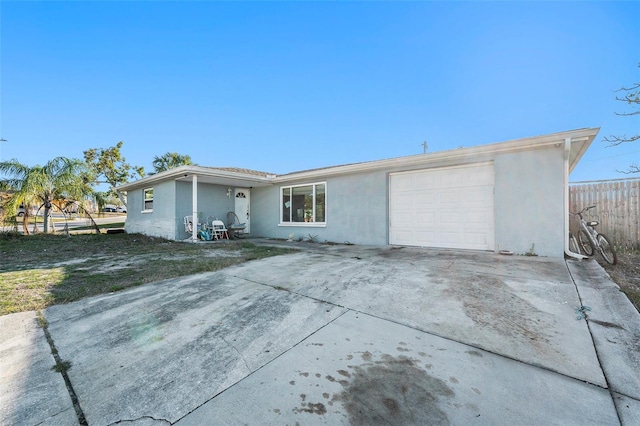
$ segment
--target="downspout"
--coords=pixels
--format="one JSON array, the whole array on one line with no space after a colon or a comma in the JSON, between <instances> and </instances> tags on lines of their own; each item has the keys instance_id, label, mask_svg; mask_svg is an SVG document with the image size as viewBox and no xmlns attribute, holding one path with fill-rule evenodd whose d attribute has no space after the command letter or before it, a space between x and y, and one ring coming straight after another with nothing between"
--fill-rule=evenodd
<instances>
[{"instance_id":1,"label":"downspout","mask_svg":"<svg viewBox=\"0 0 640 426\"><path fill-rule=\"evenodd\" d=\"M564 251L567 256L577 259L586 259L587 257L577 253L571 252L569 248L569 172L569 162L571 146L571 138L566 138L564 141L564 224L565 222L564 231Z\"/></svg>"},{"instance_id":2,"label":"downspout","mask_svg":"<svg viewBox=\"0 0 640 426\"><path fill-rule=\"evenodd\" d=\"M192 241L195 242L197 241L198 225L198 217L197 186L198 182L197 175L193 173L192 180L192 218L193 222L192 229Z\"/></svg>"}]
</instances>

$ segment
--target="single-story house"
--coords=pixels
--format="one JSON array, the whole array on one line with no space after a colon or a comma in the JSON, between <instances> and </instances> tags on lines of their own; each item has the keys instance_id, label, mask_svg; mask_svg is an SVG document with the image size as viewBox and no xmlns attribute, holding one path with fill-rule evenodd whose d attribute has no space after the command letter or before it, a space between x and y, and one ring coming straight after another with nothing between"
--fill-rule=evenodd
<instances>
[{"instance_id":1,"label":"single-story house","mask_svg":"<svg viewBox=\"0 0 640 426\"><path fill-rule=\"evenodd\" d=\"M184 216L216 217L227 222L227 212L235 212L251 236L282 239L315 237L317 241L371 245L415 246L512 252L518 254L532 253L543 256L561 257L566 252L568 229L568 177L596 136L600 128L587 128L480 146L294 172L280 175L238 168L183 166L149 176L121 186L117 190L126 194L128 209L126 231L177 240L195 239L197 231L185 232Z\"/></svg>"}]
</instances>

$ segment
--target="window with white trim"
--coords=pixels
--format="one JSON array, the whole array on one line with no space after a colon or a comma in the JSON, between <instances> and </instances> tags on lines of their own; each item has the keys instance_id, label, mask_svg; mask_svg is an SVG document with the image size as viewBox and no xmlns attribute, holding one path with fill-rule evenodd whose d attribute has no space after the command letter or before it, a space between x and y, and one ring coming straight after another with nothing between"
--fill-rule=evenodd
<instances>
[{"instance_id":1,"label":"window with white trim","mask_svg":"<svg viewBox=\"0 0 640 426\"><path fill-rule=\"evenodd\" d=\"M280 192L281 204L281 224L292 225L326 225L326 182L318 183L281 187Z\"/></svg>"},{"instance_id":2,"label":"window with white trim","mask_svg":"<svg viewBox=\"0 0 640 426\"><path fill-rule=\"evenodd\" d=\"M153 188L148 188L150 189L144 189L143 194L144 192L143 203L143 210L146 211L152 211L153 209Z\"/></svg>"}]
</instances>

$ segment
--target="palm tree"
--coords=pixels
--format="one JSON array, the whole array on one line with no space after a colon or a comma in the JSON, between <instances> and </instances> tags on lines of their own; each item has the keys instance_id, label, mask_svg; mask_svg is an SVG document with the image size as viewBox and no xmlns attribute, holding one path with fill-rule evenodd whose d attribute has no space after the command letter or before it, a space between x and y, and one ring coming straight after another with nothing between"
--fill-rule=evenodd
<instances>
[{"instance_id":1,"label":"palm tree","mask_svg":"<svg viewBox=\"0 0 640 426\"><path fill-rule=\"evenodd\" d=\"M155 156L152 164L155 170L155 174L164 171L184 165L193 165L192 161L189 155L182 155L175 152L168 152L161 156Z\"/></svg>"},{"instance_id":2,"label":"palm tree","mask_svg":"<svg viewBox=\"0 0 640 426\"><path fill-rule=\"evenodd\" d=\"M85 163L75 159L70 159L63 157L57 157L42 166L37 165L32 167L21 164L16 159L5 162L0 162L0 176L9 176L0 180L0 188L10 189L14 192L5 205L8 216L15 215L21 203L25 206L25 214L22 227L27 223L29 207L35 203L39 204L39 209L44 208L44 233L48 233L48 223L51 210L54 206L53 201L67 202L71 200L81 200L86 196L92 194L92 190L83 177L86 176L86 167Z\"/></svg>"}]
</instances>

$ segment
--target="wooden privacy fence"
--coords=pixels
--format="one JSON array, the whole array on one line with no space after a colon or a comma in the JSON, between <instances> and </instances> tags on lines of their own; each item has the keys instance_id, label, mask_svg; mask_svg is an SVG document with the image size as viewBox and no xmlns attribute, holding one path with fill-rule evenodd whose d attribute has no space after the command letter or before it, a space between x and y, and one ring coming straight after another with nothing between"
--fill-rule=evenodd
<instances>
[{"instance_id":1,"label":"wooden privacy fence","mask_svg":"<svg viewBox=\"0 0 640 426\"><path fill-rule=\"evenodd\" d=\"M600 224L597 229L609 238L616 248L629 250L640 249L640 178L634 179L622 179L603 181L578 182L569 184L569 210L574 213L586 207L594 205L597 207L583 214L585 220L598 220ZM577 221L576 217L571 217L571 231L575 233L577 229Z\"/></svg>"}]
</instances>

